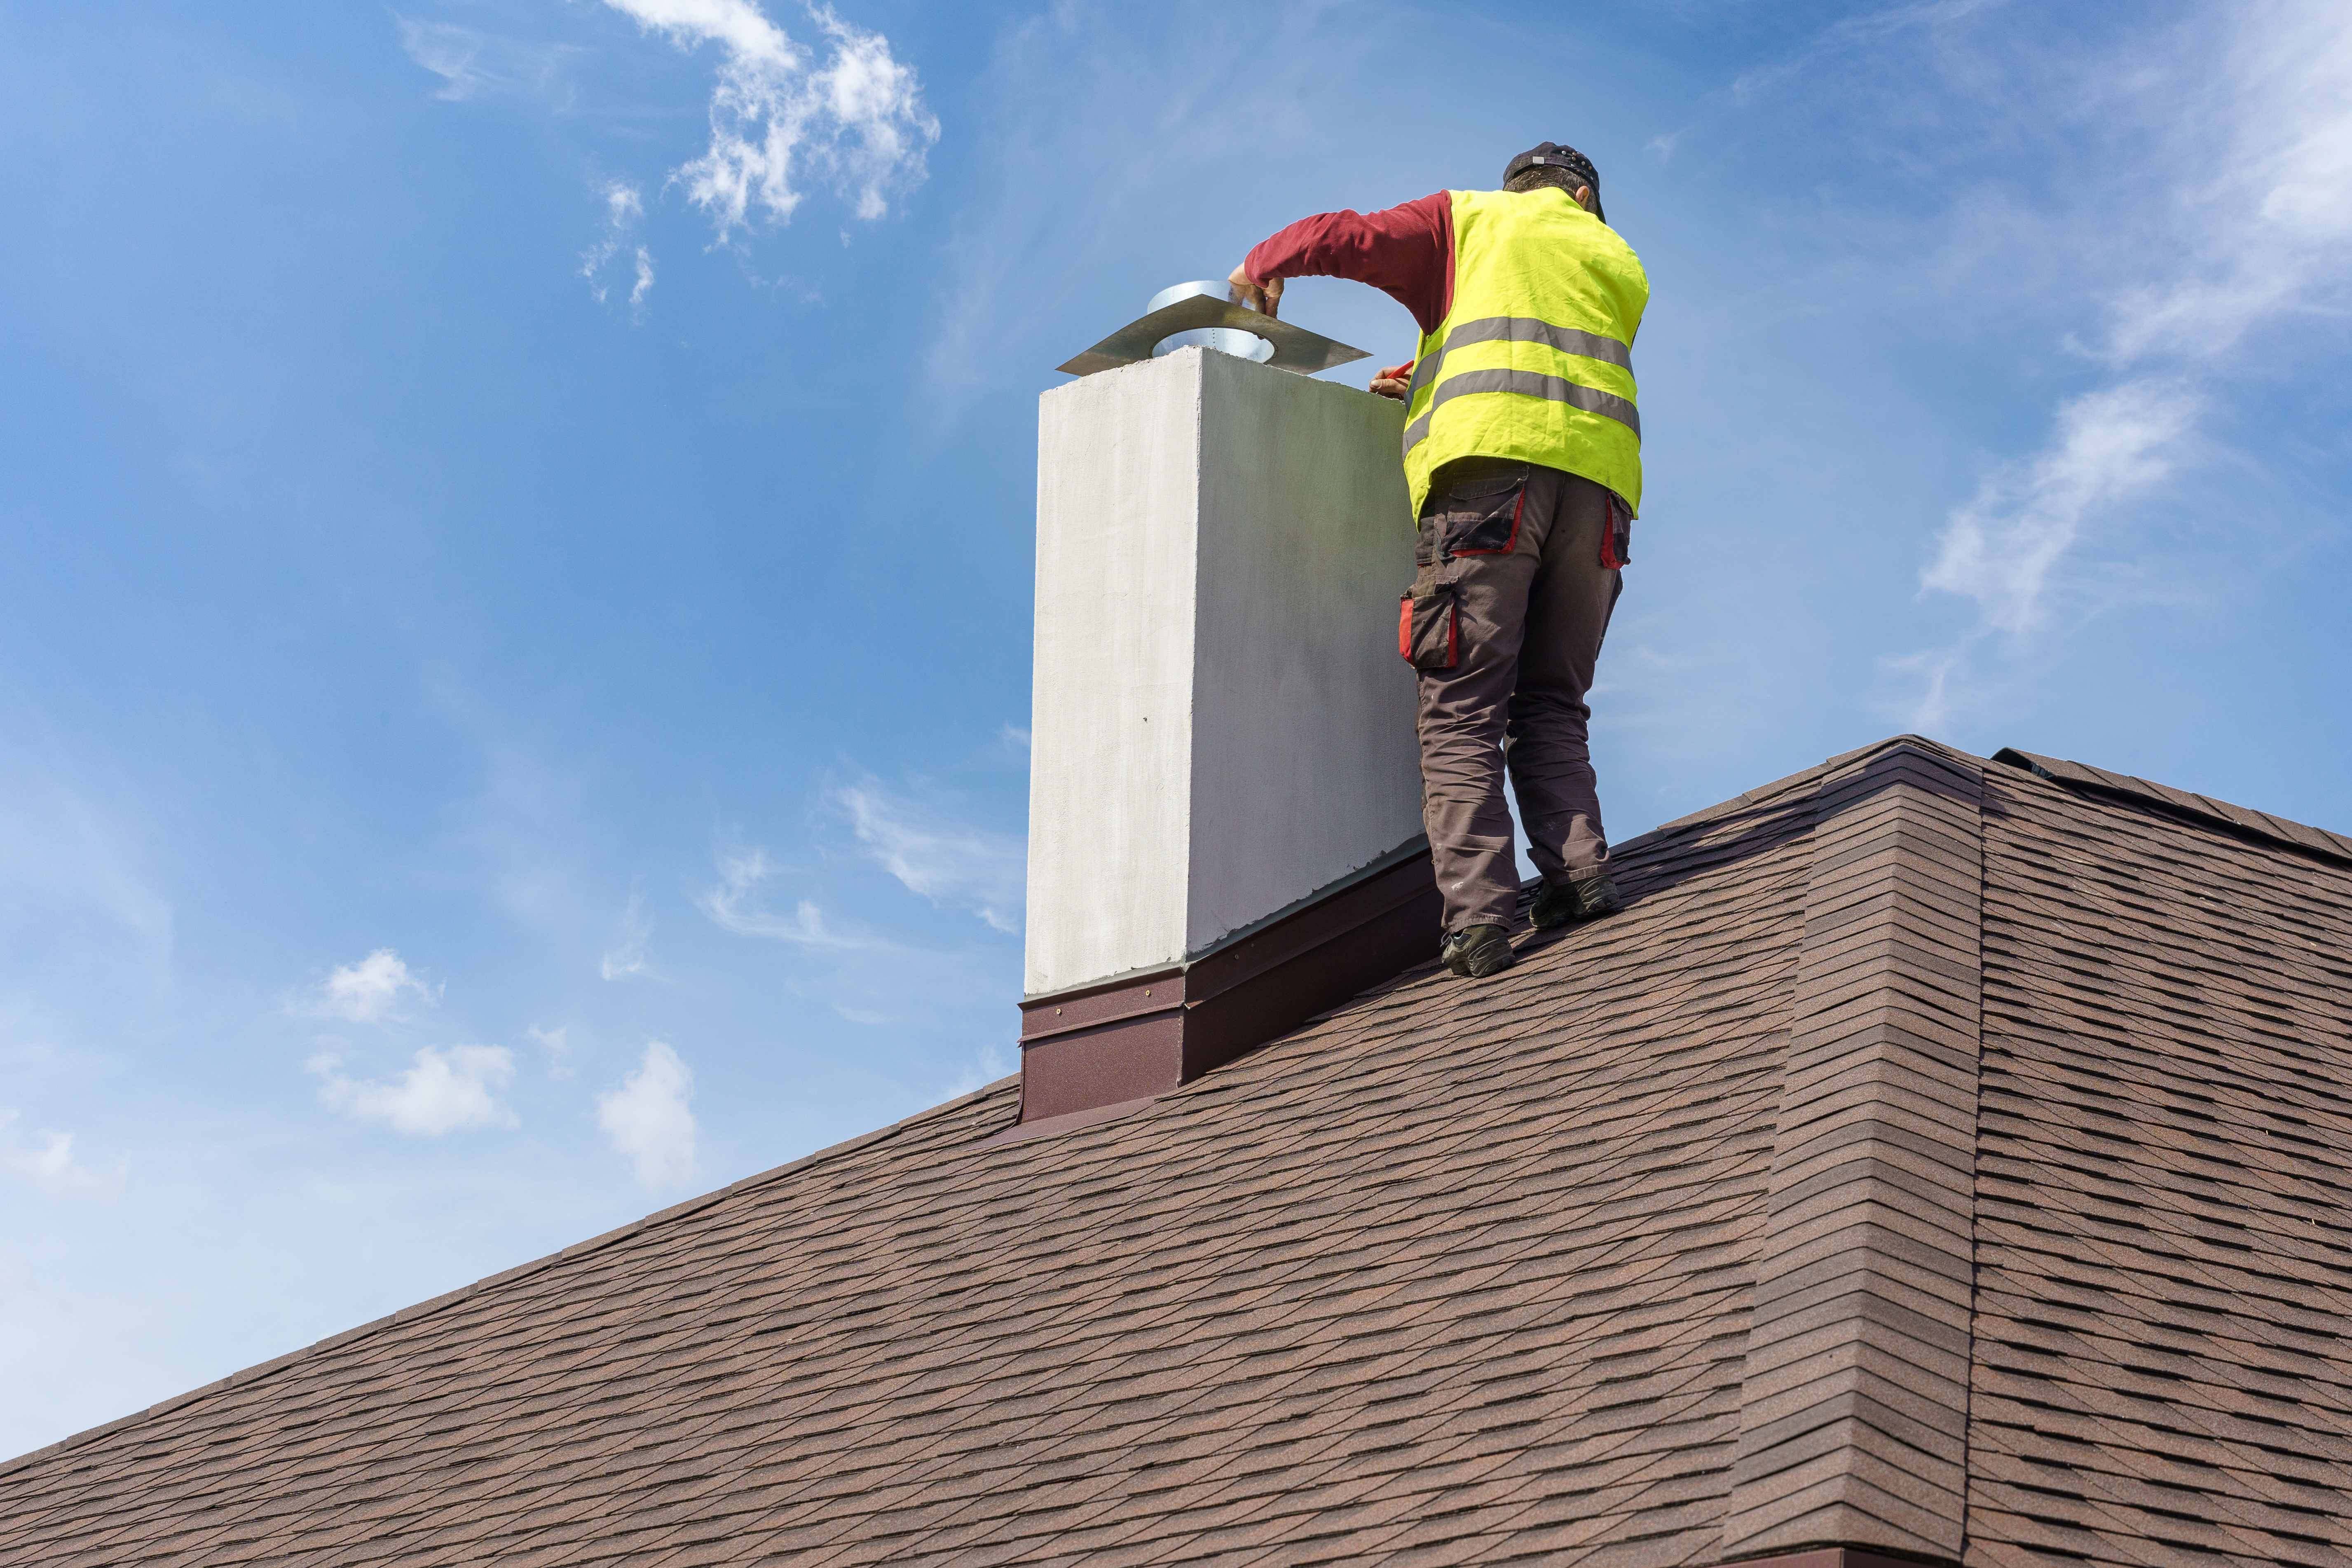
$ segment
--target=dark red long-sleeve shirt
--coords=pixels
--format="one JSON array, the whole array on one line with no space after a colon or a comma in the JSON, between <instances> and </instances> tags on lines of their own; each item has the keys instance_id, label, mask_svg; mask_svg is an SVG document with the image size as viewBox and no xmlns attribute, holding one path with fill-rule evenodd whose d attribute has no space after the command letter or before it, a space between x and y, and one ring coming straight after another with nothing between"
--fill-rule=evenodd
<instances>
[{"instance_id":1,"label":"dark red long-sleeve shirt","mask_svg":"<svg viewBox=\"0 0 2352 1568\"><path fill-rule=\"evenodd\" d=\"M1254 247L1244 262L1249 278L1261 284L1272 277L1337 276L1377 287L1406 307L1425 334L1434 331L1449 312L1454 281L1454 254L1451 194L1444 191L1369 215L1348 211L1318 215L1292 224Z\"/></svg>"}]
</instances>

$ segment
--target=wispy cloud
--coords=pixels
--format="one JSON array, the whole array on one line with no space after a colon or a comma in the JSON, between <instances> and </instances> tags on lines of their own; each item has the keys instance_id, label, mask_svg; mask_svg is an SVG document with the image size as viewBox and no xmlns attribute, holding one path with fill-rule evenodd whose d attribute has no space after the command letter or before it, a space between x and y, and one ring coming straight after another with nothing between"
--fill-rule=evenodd
<instances>
[{"instance_id":1,"label":"wispy cloud","mask_svg":"<svg viewBox=\"0 0 2352 1568\"><path fill-rule=\"evenodd\" d=\"M1025 889L1025 843L1017 836L983 829L956 820L943 800L892 792L870 778L833 790L833 801L848 815L860 847L909 890L937 905L966 909L1000 931L1018 932Z\"/></svg>"},{"instance_id":2,"label":"wispy cloud","mask_svg":"<svg viewBox=\"0 0 2352 1568\"><path fill-rule=\"evenodd\" d=\"M2352 237L2352 13L2334 3L2233 6L2237 26L2221 78L2227 89L2221 113L2198 129L2217 160L2200 167L2179 207L2182 240L2176 272L2128 291L2118 302L2110 351L2119 362L2173 359L2205 364L2226 363L2245 335L2282 317L2339 310L2352 291L2345 248Z\"/></svg>"},{"instance_id":3,"label":"wispy cloud","mask_svg":"<svg viewBox=\"0 0 2352 1568\"><path fill-rule=\"evenodd\" d=\"M337 966L295 1009L313 1016L333 1017L354 1023L376 1023L395 1016L404 998L413 996L429 1006L437 1003L439 992L414 974L394 949L376 949L357 963Z\"/></svg>"},{"instance_id":4,"label":"wispy cloud","mask_svg":"<svg viewBox=\"0 0 2352 1568\"><path fill-rule=\"evenodd\" d=\"M693 1095L693 1074L670 1045L656 1039L647 1043L636 1070L597 1098L599 1124L615 1151L629 1161L637 1182L647 1188L672 1188L694 1179L697 1169L698 1126L689 1103Z\"/></svg>"},{"instance_id":5,"label":"wispy cloud","mask_svg":"<svg viewBox=\"0 0 2352 1568\"><path fill-rule=\"evenodd\" d=\"M2000 0L1912 0L1908 3L1879 6L1838 20L1814 35L1804 47L1742 73L1730 85L1730 96L1735 103L1748 103L1790 79L1833 60L1840 60L1896 34L1935 30L2000 4Z\"/></svg>"},{"instance_id":6,"label":"wispy cloud","mask_svg":"<svg viewBox=\"0 0 2352 1568\"><path fill-rule=\"evenodd\" d=\"M79 784L39 756L9 750L0 759L0 884L18 908L63 905L93 910L131 934L144 951L157 983L168 981L174 934L173 909L151 881L139 847L153 835L137 817ZM15 741L49 729L44 715L10 701L0 714L0 731Z\"/></svg>"},{"instance_id":7,"label":"wispy cloud","mask_svg":"<svg viewBox=\"0 0 2352 1568\"><path fill-rule=\"evenodd\" d=\"M644 918L642 892L633 888L622 914L616 922L611 946L603 954L598 967L601 977L608 982L642 975L648 972L646 947L651 932L650 922Z\"/></svg>"},{"instance_id":8,"label":"wispy cloud","mask_svg":"<svg viewBox=\"0 0 2352 1568\"><path fill-rule=\"evenodd\" d=\"M770 861L764 848L755 847L746 852L722 852L716 859L721 881L699 894L696 902L715 923L736 934L781 941L803 948L840 952L890 952L897 947L884 939L834 930L814 900L800 899L790 915L778 914L766 908L762 894L763 886L782 874L782 869Z\"/></svg>"},{"instance_id":9,"label":"wispy cloud","mask_svg":"<svg viewBox=\"0 0 2352 1568\"><path fill-rule=\"evenodd\" d=\"M565 58L578 51L572 47L503 37L452 23L394 16L404 51L416 65L444 79L436 97L456 100L503 96L541 97L555 89Z\"/></svg>"},{"instance_id":10,"label":"wispy cloud","mask_svg":"<svg viewBox=\"0 0 2352 1568\"><path fill-rule=\"evenodd\" d=\"M675 171L689 199L711 216L722 245L758 211L779 222L787 221L803 198L803 180L816 179L838 192L862 219L878 219L887 212L889 193L921 182L928 148L939 138L940 125L924 105L915 70L896 58L886 37L845 22L828 5L811 6L808 14L827 44L824 64L770 19L753 0L605 0L606 4L686 49L714 42L724 55L709 108L711 141L706 153Z\"/></svg>"},{"instance_id":11,"label":"wispy cloud","mask_svg":"<svg viewBox=\"0 0 2352 1568\"><path fill-rule=\"evenodd\" d=\"M532 1024L525 1032L546 1054L550 1077L566 1080L574 1075L572 1063L572 1047L568 1038L568 1026L561 1026L550 1030Z\"/></svg>"},{"instance_id":12,"label":"wispy cloud","mask_svg":"<svg viewBox=\"0 0 2352 1568\"><path fill-rule=\"evenodd\" d=\"M334 1055L315 1056L305 1067L323 1079L319 1097L328 1107L359 1121L383 1125L407 1136L438 1136L462 1129L517 1126L516 1116L498 1101L493 1091L510 1081L515 1071L511 1053L503 1047L462 1045L444 1048L420 1047L410 1068L388 1083L345 1077Z\"/></svg>"},{"instance_id":13,"label":"wispy cloud","mask_svg":"<svg viewBox=\"0 0 2352 1568\"><path fill-rule=\"evenodd\" d=\"M21 1113L13 1109L0 1108L0 1173L53 1196L106 1199L118 1195L128 1181L129 1163L126 1158L111 1173L95 1173L73 1158L71 1133L45 1129L32 1133L29 1142L16 1131Z\"/></svg>"},{"instance_id":14,"label":"wispy cloud","mask_svg":"<svg viewBox=\"0 0 2352 1568\"><path fill-rule=\"evenodd\" d=\"M654 284L654 268L649 247L632 242L630 236L644 212L641 191L623 180L608 180L598 189L606 213L604 236L583 253L580 275L588 280L593 297L601 304L608 302L613 286L607 279L607 268L616 256L633 253L635 282L625 298L635 321L644 320L646 302Z\"/></svg>"},{"instance_id":15,"label":"wispy cloud","mask_svg":"<svg viewBox=\"0 0 2352 1568\"><path fill-rule=\"evenodd\" d=\"M2218 63L2200 47L2190 58L2116 65L2116 91L2163 104L2141 116L2176 139L2151 144L2146 183L2132 206L2154 216L2130 254L2138 277L2105 290L2104 330L2087 334L2081 352L2107 369L2106 384L2060 404L2040 452L1999 468L1949 517L1920 576L1921 590L1972 600L1976 618L1951 644L1887 662L1920 681L1912 718L1922 727L1939 725L1958 700L1974 650L1990 637L2020 645L2048 622L2053 599L2067 591L2095 609L2099 583L2086 574L2082 547L2099 534L2110 557L2126 556L2147 526L2142 508L2203 452L2202 431L2231 384L2250 384L2272 362L2245 353L2246 339L2301 316L2341 316L2352 292L2352 13L2327 4L2284 3L2229 8Z\"/></svg>"},{"instance_id":16,"label":"wispy cloud","mask_svg":"<svg viewBox=\"0 0 2352 1568\"><path fill-rule=\"evenodd\" d=\"M1954 512L1939 540L1937 557L1922 573L1922 586L1974 599L1985 628L2017 636L2030 631L2041 618L2052 572L2074 543L2087 518L2149 490L2174 471L2176 445L2195 421L2199 402L2186 387L2164 378L2140 378L2077 398L2060 407L2051 447L2032 460L2009 467L1985 479L1970 501Z\"/></svg>"},{"instance_id":17,"label":"wispy cloud","mask_svg":"<svg viewBox=\"0 0 2352 1568\"><path fill-rule=\"evenodd\" d=\"M1012 1054L993 1045L982 1047L970 1065L963 1069L950 1089L948 1098L954 1099L974 1092L989 1084L1010 1075L1016 1069L1018 1063Z\"/></svg>"}]
</instances>

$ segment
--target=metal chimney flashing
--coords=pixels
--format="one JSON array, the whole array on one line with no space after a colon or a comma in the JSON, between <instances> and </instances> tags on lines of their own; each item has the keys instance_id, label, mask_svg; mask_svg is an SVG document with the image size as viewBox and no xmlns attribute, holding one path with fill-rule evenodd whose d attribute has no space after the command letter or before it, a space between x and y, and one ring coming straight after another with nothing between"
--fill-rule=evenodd
<instances>
[{"instance_id":1,"label":"metal chimney flashing","mask_svg":"<svg viewBox=\"0 0 2352 1568\"><path fill-rule=\"evenodd\" d=\"M1305 376L1368 357L1368 353L1268 315L1221 295L1222 281L1179 285L1156 295L1146 313L1056 368L1063 374L1085 376L1149 360L1164 340L1182 334L1216 331L1245 333L1263 341L1272 351L1263 362L1272 368Z\"/></svg>"},{"instance_id":2,"label":"metal chimney flashing","mask_svg":"<svg viewBox=\"0 0 2352 1568\"><path fill-rule=\"evenodd\" d=\"M1425 838L1416 838L1355 875L1233 935L1184 963L1023 1001L1021 1005L1024 1123L1168 1092L1429 957L1442 910Z\"/></svg>"}]
</instances>

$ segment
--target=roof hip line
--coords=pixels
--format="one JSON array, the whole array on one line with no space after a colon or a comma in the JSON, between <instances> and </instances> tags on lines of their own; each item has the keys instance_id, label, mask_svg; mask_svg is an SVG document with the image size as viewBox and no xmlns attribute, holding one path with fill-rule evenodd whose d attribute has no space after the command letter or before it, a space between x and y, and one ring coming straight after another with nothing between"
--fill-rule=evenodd
<instances>
[{"instance_id":1,"label":"roof hip line","mask_svg":"<svg viewBox=\"0 0 2352 1568\"><path fill-rule=\"evenodd\" d=\"M1972 758L1907 740L1871 751L1818 784L1805 912L1746 1353L1738 1447L1722 1544L1727 1561L1796 1551L1826 1543L1958 1562L1965 1525L1981 1008L1982 774Z\"/></svg>"},{"instance_id":2,"label":"roof hip line","mask_svg":"<svg viewBox=\"0 0 2352 1568\"><path fill-rule=\"evenodd\" d=\"M2003 747L1991 761L2021 770L2050 783L2099 797L2139 803L2185 821L2219 827L2240 837L2285 846L2336 864L2352 864L2352 837L2135 776L2117 773L2074 762Z\"/></svg>"}]
</instances>

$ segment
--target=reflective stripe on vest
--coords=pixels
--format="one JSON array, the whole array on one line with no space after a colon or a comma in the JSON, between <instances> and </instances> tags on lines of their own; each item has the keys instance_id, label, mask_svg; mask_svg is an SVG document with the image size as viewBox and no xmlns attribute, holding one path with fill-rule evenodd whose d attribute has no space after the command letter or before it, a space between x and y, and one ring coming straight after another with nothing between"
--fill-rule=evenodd
<instances>
[{"instance_id":1,"label":"reflective stripe on vest","mask_svg":"<svg viewBox=\"0 0 2352 1568\"><path fill-rule=\"evenodd\" d=\"M1504 341L1540 342L1566 353L1601 360L1631 372L1630 348L1624 343L1597 334L1570 328L1558 327L1534 318L1500 316L1460 323L1446 330L1439 352L1417 363L1407 391L1408 401L1434 378L1447 352L1455 347L1481 342ZM1638 420L1627 420L1638 430ZM1409 436L1407 447L1414 443Z\"/></svg>"},{"instance_id":2,"label":"reflective stripe on vest","mask_svg":"<svg viewBox=\"0 0 2352 1568\"><path fill-rule=\"evenodd\" d=\"M1404 457L1413 507L1418 512L1434 471L1447 462L1472 456L1521 458L1576 473L1612 489L1636 509L1641 490L1639 416L1634 404L1630 347L1647 302L1647 283L1637 258L1611 229L1561 192L1454 192L1455 285L1447 319L1423 339L1408 387Z\"/></svg>"},{"instance_id":3,"label":"reflective stripe on vest","mask_svg":"<svg viewBox=\"0 0 2352 1568\"><path fill-rule=\"evenodd\" d=\"M1502 392L1567 403L1626 425L1639 437L1641 427L1636 405L1615 395L1538 373L1507 370L1484 370L1460 373L1436 390L1426 411L1405 428L1403 442L1407 452L1426 438L1435 409L1454 397L1468 394Z\"/></svg>"}]
</instances>

